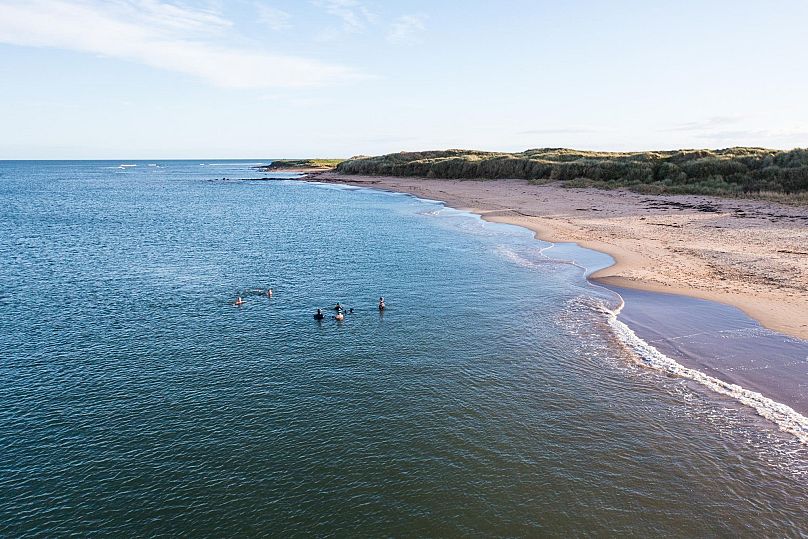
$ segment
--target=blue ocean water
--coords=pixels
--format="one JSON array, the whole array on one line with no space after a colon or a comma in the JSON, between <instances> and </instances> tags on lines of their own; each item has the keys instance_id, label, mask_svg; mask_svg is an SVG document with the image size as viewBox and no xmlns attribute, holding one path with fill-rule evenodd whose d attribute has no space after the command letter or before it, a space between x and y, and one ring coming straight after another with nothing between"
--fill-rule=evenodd
<instances>
[{"instance_id":1,"label":"blue ocean water","mask_svg":"<svg viewBox=\"0 0 808 539\"><path fill-rule=\"evenodd\" d=\"M66 535L521 535L795 535L808 534L806 447L731 398L712 393L691 381L644 368L617 336L604 313L620 298L587 282L580 266L564 262L602 263L602 255L568 247L554 252L524 229L482 222L479 218L405 195L298 182L276 173L277 181L256 181L255 161L199 161L151 162L0 162L0 536L50 537ZM312 312L339 302L356 310L344 322L312 320ZM375 305L383 294L389 308L381 315ZM272 299L259 293L272 286ZM231 306L238 294L246 304Z\"/></svg>"}]
</instances>

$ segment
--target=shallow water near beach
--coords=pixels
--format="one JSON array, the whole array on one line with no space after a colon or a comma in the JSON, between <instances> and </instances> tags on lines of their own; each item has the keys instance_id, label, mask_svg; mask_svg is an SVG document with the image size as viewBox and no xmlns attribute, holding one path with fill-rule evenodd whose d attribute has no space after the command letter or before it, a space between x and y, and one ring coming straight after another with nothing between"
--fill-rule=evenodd
<instances>
[{"instance_id":1,"label":"shallow water near beach","mask_svg":"<svg viewBox=\"0 0 808 539\"><path fill-rule=\"evenodd\" d=\"M241 181L262 176L247 161L97 162L0 162L0 536L55 537L69 534L230 536L247 534L424 535L505 535L622 534L794 536L808 534L808 451L797 439L734 398L711 391L695 381L649 368L620 340L607 313L621 302L615 293L587 282L582 268L604 263L603 254L537 242L526 229L483 222L477 217L405 195L292 181ZM338 303L356 309L344 322L312 320L312 311ZM383 294L389 308L381 315L375 305ZM260 292L271 285L275 293L271 300ZM238 293L247 303L232 307Z\"/></svg>"},{"instance_id":2,"label":"shallow water near beach","mask_svg":"<svg viewBox=\"0 0 808 539\"><path fill-rule=\"evenodd\" d=\"M620 315L640 337L668 356L676 358L678 362L726 381L763 394L778 402L785 403L804 416L808 416L808 342L765 329L736 308L695 298L610 287L623 297L625 305Z\"/></svg>"}]
</instances>

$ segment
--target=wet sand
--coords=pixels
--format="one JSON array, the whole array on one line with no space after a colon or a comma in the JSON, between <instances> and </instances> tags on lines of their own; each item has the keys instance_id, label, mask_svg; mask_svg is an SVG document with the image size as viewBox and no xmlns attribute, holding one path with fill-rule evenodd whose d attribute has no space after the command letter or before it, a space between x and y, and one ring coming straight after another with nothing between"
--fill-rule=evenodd
<instances>
[{"instance_id":1,"label":"wet sand","mask_svg":"<svg viewBox=\"0 0 808 539\"><path fill-rule=\"evenodd\" d=\"M485 220L518 225L533 230L541 240L556 242L568 241L610 254L617 263L592 275L593 280L612 286L684 295L718 302L737 307L767 328L808 341L808 208L786 206L758 200L744 200L688 195L662 196L644 195L622 190L566 189L556 185L532 185L522 180L437 180L433 179L342 175L327 172L307 175L304 179L372 187L409 193L425 198L443 201L453 207L481 214Z\"/></svg>"},{"instance_id":2,"label":"wet sand","mask_svg":"<svg viewBox=\"0 0 808 539\"><path fill-rule=\"evenodd\" d=\"M792 338L764 328L734 307L690 297L608 286L623 297L625 304L619 316L638 336L678 363L724 381L759 393L775 401L789 406L799 413L808 417L808 341Z\"/></svg>"}]
</instances>

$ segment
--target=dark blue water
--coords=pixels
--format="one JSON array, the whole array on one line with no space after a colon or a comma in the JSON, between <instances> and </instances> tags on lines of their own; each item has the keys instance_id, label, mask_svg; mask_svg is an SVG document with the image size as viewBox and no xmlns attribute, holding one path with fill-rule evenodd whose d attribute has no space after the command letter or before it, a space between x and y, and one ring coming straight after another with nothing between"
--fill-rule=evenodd
<instances>
[{"instance_id":1,"label":"dark blue water","mask_svg":"<svg viewBox=\"0 0 808 539\"><path fill-rule=\"evenodd\" d=\"M798 535L808 533L806 447L744 406L687 381L641 367L617 339L602 311L615 297L586 283L580 267L548 260L528 231L499 225L406 196L285 181L240 181L261 176L246 162L185 161L148 163L76 162L0 162L0 536L49 537L63 536L404 535ZM338 302L356 310L343 321L314 322L312 312ZM388 301L383 317L375 307L380 294ZM241 308L230 305L239 293L247 301ZM271 300L256 291L273 287Z\"/></svg>"}]
</instances>

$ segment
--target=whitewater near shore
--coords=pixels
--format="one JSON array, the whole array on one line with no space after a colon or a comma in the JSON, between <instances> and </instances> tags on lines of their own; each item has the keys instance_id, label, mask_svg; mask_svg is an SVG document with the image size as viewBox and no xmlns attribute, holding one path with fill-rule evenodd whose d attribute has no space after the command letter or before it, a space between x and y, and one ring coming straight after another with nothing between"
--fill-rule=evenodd
<instances>
[{"instance_id":1,"label":"whitewater near shore","mask_svg":"<svg viewBox=\"0 0 808 539\"><path fill-rule=\"evenodd\" d=\"M331 172L309 174L303 179L388 189L446 202L450 206L480 214L488 221L519 225L533 230L541 240L556 242L572 242L607 253L614 257L616 264L594 274L592 278L607 284L660 292L683 294L736 306L768 328L808 341L808 208L786 206L758 200L725 199L691 195L657 196L639 194L623 190L571 189L553 185L533 185L523 180L447 180L393 177L341 175Z\"/></svg>"}]
</instances>

